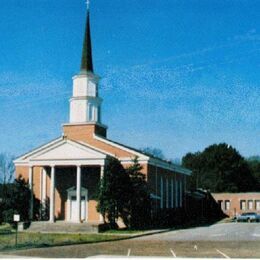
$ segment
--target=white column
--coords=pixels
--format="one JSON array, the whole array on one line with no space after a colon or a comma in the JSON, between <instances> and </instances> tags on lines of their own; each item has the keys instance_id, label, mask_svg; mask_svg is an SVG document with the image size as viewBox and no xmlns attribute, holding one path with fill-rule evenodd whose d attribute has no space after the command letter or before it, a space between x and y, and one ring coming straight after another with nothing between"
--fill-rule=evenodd
<instances>
[{"instance_id":1,"label":"white column","mask_svg":"<svg viewBox=\"0 0 260 260\"><path fill-rule=\"evenodd\" d=\"M77 179L76 192L77 208L77 222L81 223L81 166L77 166Z\"/></svg>"},{"instance_id":2,"label":"white column","mask_svg":"<svg viewBox=\"0 0 260 260\"><path fill-rule=\"evenodd\" d=\"M46 170L47 169L43 168L42 175L42 202L45 206L46 200L46 174L47 176L46 171Z\"/></svg>"},{"instance_id":3,"label":"white column","mask_svg":"<svg viewBox=\"0 0 260 260\"><path fill-rule=\"evenodd\" d=\"M100 170L100 178L101 180L104 176L104 167L105 166L101 165Z\"/></svg>"},{"instance_id":4,"label":"white column","mask_svg":"<svg viewBox=\"0 0 260 260\"><path fill-rule=\"evenodd\" d=\"M100 179L101 181L104 176L104 165L101 165L100 168ZM100 222L104 223L102 222L104 222L104 218L103 218L102 214L98 214L100 215L99 219L100 217Z\"/></svg>"},{"instance_id":5,"label":"white column","mask_svg":"<svg viewBox=\"0 0 260 260\"><path fill-rule=\"evenodd\" d=\"M50 207L49 211L50 215L49 220L50 222L54 222L55 220L55 166L51 166L51 175L50 192Z\"/></svg>"},{"instance_id":6,"label":"white column","mask_svg":"<svg viewBox=\"0 0 260 260\"><path fill-rule=\"evenodd\" d=\"M29 187L31 192L30 197L30 207L29 216L30 220L33 220L33 166L30 166L29 169Z\"/></svg>"},{"instance_id":7,"label":"white column","mask_svg":"<svg viewBox=\"0 0 260 260\"><path fill-rule=\"evenodd\" d=\"M163 206L163 191L164 193L163 188L163 179L161 176L160 181L160 190L161 196L160 207L162 210Z\"/></svg>"},{"instance_id":8,"label":"white column","mask_svg":"<svg viewBox=\"0 0 260 260\"><path fill-rule=\"evenodd\" d=\"M166 177L166 183L165 181L166 187L166 208L170 207L169 206L169 188L168 181L168 177Z\"/></svg>"}]
</instances>

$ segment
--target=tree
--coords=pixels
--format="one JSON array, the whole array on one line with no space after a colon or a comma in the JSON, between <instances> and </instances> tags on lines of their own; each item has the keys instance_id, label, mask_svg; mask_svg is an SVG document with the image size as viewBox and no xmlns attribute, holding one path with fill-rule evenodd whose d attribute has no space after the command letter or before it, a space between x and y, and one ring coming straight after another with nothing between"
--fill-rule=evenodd
<instances>
[{"instance_id":1,"label":"tree","mask_svg":"<svg viewBox=\"0 0 260 260\"><path fill-rule=\"evenodd\" d=\"M248 160L246 160L253 175L256 179L259 185L260 183L260 156L252 156L248 158L246 159ZM259 188L260 190L260 187Z\"/></svg>"},{"instance_id":2,"label":"tree","mask_svg":"<svg viewBox=\"0 0 260 260\"><path fill-rule=\"evenodd\" d=\"M141 151L149 156L154 157L165 160L166 159L161 149L151 147L148 147L140 149Z\"/></svg>"},{"instance_id":3,"label":"tree","mask_svg":"<svg viewBox=\"0 0 260 260\"><path fill-rule=\"evenodd\" d=\"M130 178L131 186L131 192L129 208L129 218L130 216L129 224L130 228L143 228L149 224L150 214L151 210L151 206L150 195L145 175L141 172L142 168L138 161L136 156L133 160L133 164L129 167L128 167L126 171Z\"/></svg>"},{"instance_id":4,"label":"tree","mask_svg":"<svg viewBox=\"0 0 260 260\"><path fill-rule=\"evenodd\" d=\"M125 218L125 211L128 207L129 203L130 187L130 180L119 160L115 159L117 158L110 157L107 162L104 171L104 175L100 182L98 194L98 202L97 209L102 215L105 222L106 222L106 217L113 228L115 226L116 218L120 217Z\"/></svg>"},{"instance_id":5,"label":"tree","mask_svg":"<svg viewBox=\"0 0 260 260\"><path fill-rule=\"evenodd\" d=\"M20 214L21 220L21 221L25 221L29 219L29 210L30 204L31 194L28 182L26 182L20 175L13 183L9 183L5 185L5 192L2 199L2 204L1 206L2 210L0 213L1 214L2 212L2 216L0 216L0 219L2 219L6 222L12 222L13 220L13 214L18 213L16 214Z\"/></svg>"},{"instance_id":6,"label":"tree","mask_svg":"<svg viewBox=\"0 0 260 260\"><path fill-rule=\"evenodd\" d=\"M208 147L202 152L198 152L193 154L191 153L186 154L183 158L182 161L183 166L188 168L193 171L190 182L190 189L200 188L209 189L213 192L235 192L256 191L258 187L257 182L252 173L246 160L239 154L237 150L230 146L224 143L219 144L215 144Z\"/></svg>"},{"instance_id":7,"label":"tree","mask_svg":"<svg viewBox=\"0 0 260 260\"><path fill-rule=\"evenodd\" d=\"M187 153L182 159L182 165L187 168L192 170L192 173L188 180L187 184L189 189L195 189L199 187L200 181L200 175L202 167L202 162L201 157L202 157L200 152L195 152L197 153Z\"/></svg>"},{"instance_id":8,"label":"tree","mask_svg":"<svg viewBox=\"0 0 260 260\"><path fill-rule=\"evenodd\" d=\"M13 180L14 174L14 170L13 157L7 154L1 153L0 156L0 183L4 184L9 183Z\"/></svg>"}]
</instances>

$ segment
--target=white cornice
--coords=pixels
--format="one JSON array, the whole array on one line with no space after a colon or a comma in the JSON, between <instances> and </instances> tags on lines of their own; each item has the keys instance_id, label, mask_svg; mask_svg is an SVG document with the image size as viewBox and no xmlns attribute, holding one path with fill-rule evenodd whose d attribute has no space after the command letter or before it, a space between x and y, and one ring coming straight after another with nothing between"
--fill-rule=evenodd
<instances>
[{"instance_id":1,"label":"white cornice","mask_svg":"<svg viewBox=\"0 0 260 260\"><path fill-rule=\"evenodd\" d=\"M80 123L74 122L76 123L72 122L74 123L66 123L61 126L77 126L92 125L96 125L103 128L107 129L108 127L106 125L96 122L78 122Z\"/></svg>"},{"instance_id":2,"label":"white cornice","mask_svg":"<svg viewBox=\"0 0 260 260\"><path fill-rule=\"evenodd\" d=\"M108 144L112 146L116 147L120 149L133 154L134 155L138 156L140 160L141 159L147 159L148 161L149 157L143 154L131 149L119 144L113 142L98 136L94 134L93 136L95 139Z\"/></svg>"},{"instance_id":3,"label":"white cornice","mask_svg":"<svg viewBox=\"0 0 260 260\"><path fill-rule=\"evenodd\" d=\"M54 145L54 144L59 142L59 141L63 140L63 137L60 137L52 141L37 148L36 148L33 150L25 154L20 156L14 160L14 164L15 163L22 160L26 159L26 157L28 157L34 154L43 149L47 148L52 145Z\"/></svg>"},{"instance_id":4,"label":"white cornice","mask_svg":"<svg viewBox=\"0 0 260 260\"><path fill-rule=\"evenodd\" d=\"M172 164L174 163L169 163L162 160L150 157L131 149L108 140L98 136L94 134L94 138L98 140L106 143L111 145L112 146L116 147L133 154L134 155L138 156L138 161L141 162L148 163L154 166L160 167L165 169L173 171L177 173L185 174L186 175L190 175L191 173L191 171L178 165ZM129 157L119 157L119 160L124 164L132 163L133 158Z\"/></svg>"}]
</instances>

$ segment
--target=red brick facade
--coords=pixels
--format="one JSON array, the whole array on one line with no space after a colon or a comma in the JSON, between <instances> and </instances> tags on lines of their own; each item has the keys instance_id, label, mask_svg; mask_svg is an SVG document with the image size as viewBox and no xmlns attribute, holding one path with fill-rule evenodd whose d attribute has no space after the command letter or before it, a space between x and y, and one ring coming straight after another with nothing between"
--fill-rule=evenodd
<instances>
[{"instance_id":1,"label":"red brick facade","mask_svg":"<svg viewBox=\"0 0 260 260\"><path fill-rule=\"evenodd\" d=\"M212 195L216 201L217 202L218 202L223 212L229 216L230 217L234 217L239 214L246 212L255 212L259 214L260 214L260 192L254 192L250 193L212 193Z\"/></svg>"}]
</instances>

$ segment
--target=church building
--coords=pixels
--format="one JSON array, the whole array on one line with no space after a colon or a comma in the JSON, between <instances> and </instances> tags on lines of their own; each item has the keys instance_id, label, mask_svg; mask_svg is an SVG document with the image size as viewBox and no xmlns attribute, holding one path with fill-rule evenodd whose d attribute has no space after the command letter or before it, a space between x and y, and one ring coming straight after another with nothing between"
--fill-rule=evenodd
<instances>
[{"instance_id":1,"label":"church building","mask_svg":"<svg viewBox=\"0 0 260 260\"><path fill-rule=\"evenodd\" d=\"M186 177L190 175L191 171L164 160L150 156L140 151L118 143L107 138L107 126L102 123L102 99L99 95L99 76L94 73L92 56L89 9L88 9L80 72L73 77L73 93L70 99L70 109L69 122L63 125L63 132L60 137L21 156L14 161L16 169L16 177L21 176L28 180L33 195L40 201L43 208L48 208L48 214L47 221L52 222L59 220L80 223L102 223L102 217L96 210L97 203L95 195L100 180L104 174L104 168L108 157L117 157L125 168L130 165L136 156L143 167L142 171L145 175L150 188L153 210L183 207L183 196L186 186ZM33 202L31 202L31 219L33 216Z\"/></svg>"}]
</instances>

